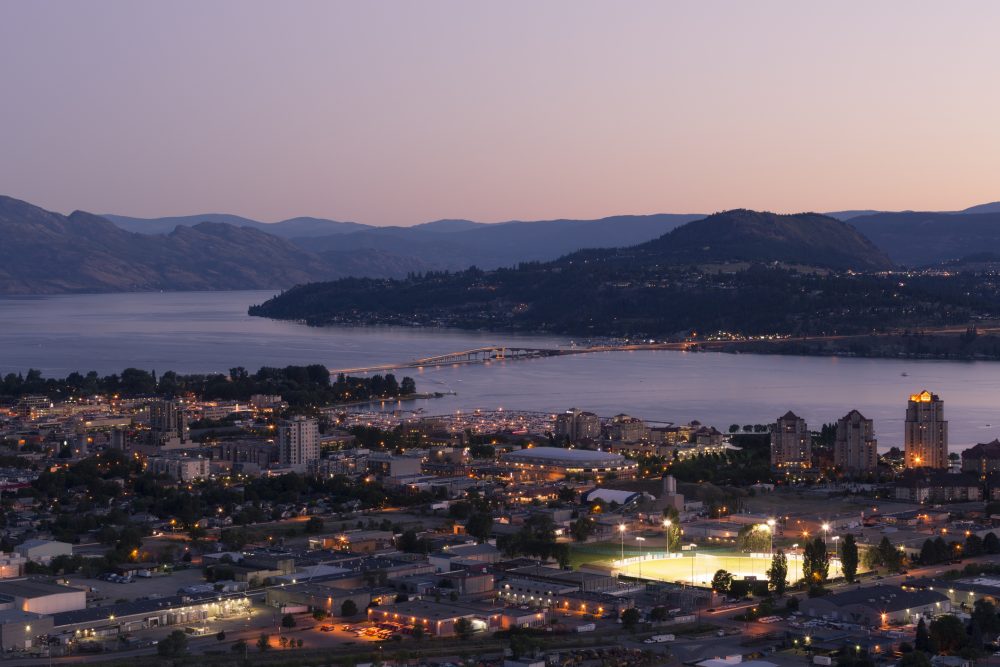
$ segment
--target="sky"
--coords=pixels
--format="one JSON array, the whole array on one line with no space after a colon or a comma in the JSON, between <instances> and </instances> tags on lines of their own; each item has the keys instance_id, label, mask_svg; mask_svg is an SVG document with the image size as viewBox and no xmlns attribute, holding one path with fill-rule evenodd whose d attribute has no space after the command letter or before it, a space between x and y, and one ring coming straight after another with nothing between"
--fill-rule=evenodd
<instances>
[{"instance_id":1,"label":"sky","mask_svg":"<svg viewBox=\"0 0 1000 667\"><path fill-rule=\"evenodd\" d=\"M409 225L444 217L491 221L667 212L704 213L739 207L788 212L861 208L951 210L1000 199L999 3L896 1L604 1L271 1L1 0L0 5L0 192L61 212L81 210L147 217L224 211L267 221L305 215L383 225Z\"/></svg>"}]
</instances>

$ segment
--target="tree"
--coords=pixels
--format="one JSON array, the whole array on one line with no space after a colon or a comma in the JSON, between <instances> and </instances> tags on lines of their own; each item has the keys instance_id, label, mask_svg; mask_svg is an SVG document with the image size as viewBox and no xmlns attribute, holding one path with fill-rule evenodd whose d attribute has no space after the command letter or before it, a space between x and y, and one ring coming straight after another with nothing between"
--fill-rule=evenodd
<instances>
[{"instance_id":1,"label":"tree","mask_svg":"<svg viewBox=\"0 0 1000 667\"><path fill-rule=\"evenodd\" d=\"M627 629L631 631L635 629L636 626L641 619L641 612L637 609L633 607L625 610L622 612L621 619L623 628Z\"/></svg>"},{"instance_id":2,"label":"tree","mask_svg":"<svg viewBox=\"0 0 1000 667\"><path fill-rule=\"evenodd\" d=\"M671 523L666 529L666 536L670 552L675 553L681 550L681 541L682 535L679 512L675 507L671 506L663 510L664 518Z\"/></svg>"},{"instance_id":3,"label":"tree","mask_svg":"<svg viewBox=\"0 0 1000 667\"><path fill-rule=\"evenodd\" d=\"M576 542L585 542L588 537L593 533L594 527L593 520L589 517L584 516L579 518L570 525L570 532Z\"/></svg>"},{"instance_id":4,"label":"tree","mask_svg":"<svg viewBox=\"0 0 1000 667\"><path fill-rule=\"evenodd\" d=\"M786 588L788 570L787 563L787 559L783 551L779 549L773 556L770 567L767 572L769 588L778 596L783 596Z\"/></svg>"},{"instance_id":5,"label":"tree","mask_svg":"<svg viewBox=\"0 0 1000 667\"><path fill-rule=\"evenodd\" d=\"M820 537L816 537L814 540L806 542L803 554L803 568L804 578L813 586L820 586L827 581L829 567L829 558L824 540Z\"/></svg>"},{"instance_id":6,"label":"tree","mask_svg":"<svg viewBox=\"0 0 1000 667\"><path fill-rule=\"evenodd\" d=\"M259 651L263 652L268 650L271 648L270 643L270 639L269 634L261 633L258 638L256 644Z\"/></svg>"},{"instance_id":7,"label":"tree","mask_svg":"<svg viewBox=\"0 0 1000 667\"><path fill-rule=\"evenodd\" d=\"M932 646L931 648L930 638L924 618L922 616L917 625L915 637L914 646L917 652L931 652Z\"/></svg>"},{"instance_id":8,"label":"tree","mask_svg":"<svg viewBox=\"0 0 1000 667\"><path fill-rule=\"evenodd\" d=\"M901 550L894 547L888 538L884 536L877 547L881 564L887 568L890 572L897 572L903 568L905 556Z\"/></svg>"},{"instance_id":9,"label":"tree","mask_svg":"<svg viewBox=\"0 0 1000 667\"><path fill-rule=\"evenodd\" d=\"M987 554L996 554L1000 553L1000 539L992 532L988 532L983 539L983 547Z\"/></svg>"},{"instance_id":10,"label":"tree","mask_svg":"<svg viewBox=\"0 0 1000 667\"><path fill-rule=\"evenodd\" d=\"M974 601L973 610L971 616L972 623L980 629L984 634L994 636L1000 633L1000 617L998 617L996 606L986 598Z\"/></svg>"},{"instance_id":11,"label":"tree","mask_svg":"<svg viewBox=\"0 0 1000 667\"><path fill-rule=\"evenodd\" d=\"M515 660L534 655L539 647L541 646L541 642L536 638L522 632L512 632L509 639L509 647L511 651L511 657Z\"/></svg>"},{"instance_id":12,"label":"tree","mask_svg":"<svg viewBox=\"0 0 1000 667\"><path fill-rule=\"evenodd\" d=\"M847 582L853 583L856 577L859 563L859 554L857 544L853 534L846 534L841 541L841 568L844 576Z\"/></svg>"},{"instance_id":13,"label":"tree","mask_svg":"<svg viewBox=\"0 0 1000 667\"><path fill-rule=\"evenodd\" d=\"M770 547L771 541L770 527L766 524L753 524L742 527L739 531L737 537L737 547L741 552L758 553L766 552Z\"/></svg>"},{"instance_id":14,"label":"tree","mask_svg":"<svg viewBox=\"0 0 1000 667\"><path fill-rule=\"evenodd\" d=\"M921 564L926 565L936 564L938 562L935 548L934 541L930 539L926 539L922 545L919 559Z\"/></svg>"},{"instance_id":15,"label":"tree","mask_svg":"<svg viewBox=\"0 0 1000 667\"><path fill-rule=\"evenodd\" d=\"M724 569L719 569L714 575L711 582L713 590L720 593L728 593L733 584L733 575Z\"/></svg>"},{"instance_id":16,"label":"tree","mask_svg":"<svg viewBox=\"0 0 1000 667\"><path fill-rule=\"evenodd\" d=\"M470 620L464 617L463 617L456 620L454 624L454 629L457 636L462 640L468 640L473 634L473 626Z\"/></svg>"},{"instance_id":17,"label":"tree","mask_svg":"<svg viewBox=\"0 0 1000 667\"><path fill-rule=\"evenodd\" d=\"M931 662L925 653L918 650L910 652L904 654L898 663L899 667L931 667Z\"/></svg>"},{"instance_id":18,"label":"tree","mask_svg":"<svg viewBox=\"0 0 1000 667\"><path fill-rule=\"evenodd\" d=\"M412 636L414 640L419 641L424 637L424 626L420 623L418 623L413 626L412 632Z\"/></svg>"},{"instance_id":19,"label":"tree","mask_svg":"<svg viewBox=\"0 0 1000 667\"><path fill-rule=\"evenodd\" d=\"M181 630L175 630L157 644L157 654L163 657L173 658L183 655L187 650L188 642L186 634Z\"/></svg>"},{"instance_id":20,"label":"tree","mask_svg":"<svg viewBox=\"0 0 1000 667\"><path fill-rule=\"evenodd\" d=\"M305 532L307 534L317 534L322 532L324 528L324 522L319 516L312 516L306 521Z\"/></svg>"},{"instance_id":21,"label":"tree","mask_svg":"<svg viewBox=\"0 0 1000 667\"><path fill-rule=\"evenodd\" d=\"M358 609L356 603L350 599L346 599L341 606L341 617L353 617L358 613Z\"/></svg>"},{"instance_id":22,"label":"tree","mask_svg":"<svg viewBox=\"0 0 1000 667\"><path fill-rule=\"evenodd\" d=\"M968 637L964 626L960 619L952 615L942 615L932 621L929 628L930 639L939 652L954 654L960 651L968 642Z\"/></svg>"},{"instance_id":23,"label":"tree","mask_svg":"<svg viewBox=\"0 0 1000 667\"><path fill-rule=\"evenodd\" d=\"M283 616L281 622L281 626L285 628L292 628L296 626L296 620L292 614L288 613Z\"/></svg>"},{"instance_id":24,"label":"tree","mask_svg":"<svg viewBox=\"0 0 1000 667\"><path fill-rule=\"evenodd\" d=\"M469 535L477 539L478 542L482 543L486 542L492 532L493 518L491 514L486 512L475 512L467 520L465 525L466 531Z\"/></svg>"},{"instance_id":25,"label":"tree","mask_svg":"<svg viewBox=\"0 0 1000 667\"><path fill-rule=\"evenodd\" d=\"M967 556L977 556L985 553L984 540L972 532L965 540L964 551Z\"/></svg>"},{"instance_id":26,"label":"tree","mask_svg":"<svg viewBox=\"0 0 1000 667\"><path fill-rule=\"evenodd\" d=\"M313 611L312 616L316 621L321 621L325 619L328 615L328 614L325 610L317 608Z\"/></svg>"}]
</instances>

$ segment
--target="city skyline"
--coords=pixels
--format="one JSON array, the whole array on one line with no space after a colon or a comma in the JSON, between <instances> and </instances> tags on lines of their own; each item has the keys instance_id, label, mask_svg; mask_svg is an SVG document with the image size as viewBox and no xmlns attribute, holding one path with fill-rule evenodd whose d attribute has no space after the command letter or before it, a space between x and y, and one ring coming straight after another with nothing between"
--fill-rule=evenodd
<instances>
[{"instance_id":1,"label":"city skyline","mask_svg":"<svg viewBox=\"0 0 1000 667\"><path fill-rule=\"evenodd\" d=\"M104 2L7 4L0 12L0 77L9 101L0 112L0 175L7 194L63 211L75 209L149 217L223 211L269 221L305 214L386 226L455 217L491 222L513 219L582 218L662 212L705 213L743 206L785 212L857 208L951 210L1000 199L995 186L1000 133L993 122L1000 95L988 82L999 49L989 32L1000 10L989 3L970 3L959 13L948 7L890 3L854 8L775 2L750 6L725 3L642 4L628 12L598 3L480 6L447 3L382 5L301 3L292 8L259 3L141 5Z\"/></svg>"}]
</instances>

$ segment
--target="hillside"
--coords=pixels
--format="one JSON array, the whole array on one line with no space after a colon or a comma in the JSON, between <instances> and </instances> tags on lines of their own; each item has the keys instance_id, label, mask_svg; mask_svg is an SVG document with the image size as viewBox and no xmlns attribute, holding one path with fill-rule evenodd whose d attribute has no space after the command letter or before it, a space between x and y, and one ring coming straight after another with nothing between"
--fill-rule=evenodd
<instances>
[{"instance_id":1,"label":"hillside","mask_svg":"<svg viewBox=\"0 0 1000 667\"><path fill-rule=\"evenodd\" d=\"M849 222L875 244L884 250L894 262L909 266L926 266L985 252L1000 253L1000 212L954 214L935 212L903 212L899 213L884 213L854 218ZM988 209L991 205L985 205L974 209Z\"/></svg>"},{"instance_id":2,"label":"hillside","mask_svg":"<svg viewBox=\"0 0 1000 667\"><path fill-rule=\"evenodd\" d=\"M890 268L893 264L886 255L853 227L828 216L810 213L785 215L739 209L711 215L701 220L684 225L657 239L638 246L634 251L655 261L667 261L679 263L697 263L722 261L777 262L840 269L873 270Z\"/></svg>"},{"instance_id":3,"label":"hillside","mask_svg":"<svg viewBox=\"0 0 1000 667\"><path fill-rule=\"evenodd\" d=\"M324 261L279 238L255 230L218 223L201 223L192 227L179 227L168 235L140 235L124 231L102 217L80 211L63 216L8 197L0 197L0 293L23 294L98 291L248 289L281 287L344 275L331 270Z\"/></svg>"},{"instance_id":4,"label":"hillside","mask_svg":"<svg viewBox=\"0 0 1000 667\"><path fill-rule=\"evenodd\" d=\"M811 214L784 216L740 210L719 214L683 226L654 241L625 249L581 251L549 263L526 264L516 269L433 274L400 280L347 280L301 286L251 309L251 314L314 323L394 323L538 331L587 336L670 336L689 330L722 330L748 334L847 331L867 331L893 323L965 321L973 307L968 299L956 306L953 294L943 293L953 285L915 284L912 298L901 299L898 281L878 275L850 275L836 270L890 267L887 258L850 227L828 217ZM801 270L803 266L825 267L834 271Z\"/></svg>"}]
</instances>

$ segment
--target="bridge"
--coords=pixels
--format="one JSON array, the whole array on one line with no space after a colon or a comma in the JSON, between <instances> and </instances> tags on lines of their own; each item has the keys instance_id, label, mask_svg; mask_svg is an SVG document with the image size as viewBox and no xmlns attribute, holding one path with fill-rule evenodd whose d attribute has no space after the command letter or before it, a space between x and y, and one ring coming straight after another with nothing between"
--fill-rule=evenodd
<instances>
[{"instance_id":1,"label":"bridge","mask_svg":"<svg viewBox=\"0 0 1000 667\"><path fill-rule=\"evenodd\" d=\"M373 366L330 370L331 375L358 373L367 373L412 368L420 368L446 366L458 364L481 363L504 360L516 360L547 357L589 351L589 349L556 349L498 346L484 347L447 353L440 355L421 358L406 362Z\"/></svg>"}]
</instances>

